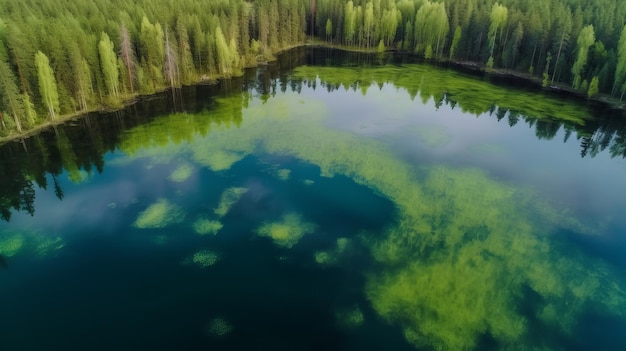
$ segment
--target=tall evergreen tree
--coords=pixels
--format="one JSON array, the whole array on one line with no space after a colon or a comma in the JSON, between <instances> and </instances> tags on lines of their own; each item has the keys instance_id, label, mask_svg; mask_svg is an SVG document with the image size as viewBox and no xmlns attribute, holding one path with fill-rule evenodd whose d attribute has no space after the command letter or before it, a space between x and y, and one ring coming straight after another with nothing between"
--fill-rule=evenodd
<instances>
[{"instance_id":1,"label":"tall evergreen tree","mask_svg":"<svg viewBox=\"0 0 626 351\"><path fill-rule=\"evenodd\" d=\"M113 44L107 33L103 32L101 34L101 39L98 46L99 50L101 67L107 89L110 95L116 100L119 96L119 74L116 55L114 49Z\"/></svg>"},{"instance_id":2,"label":"tall evergreen tree","mask_svg":"<svg viewBox=\"0 0 626 351\"><path fill-rule=\"evenodd\" d=\"M56 116L59 110L59 101L58 90L56 80L48 58L45 54L40 51L38 51L35 56L35 64L37 68L39 88L43 103L47 107L49 116L52 120L56 119Z\"/></svg>"},{"instance_id":3,"label":"tall evergreen tree","mask_svg":"<svg viewBox=\"0 0 626 351\"><path fill-rule=\"evenodd\" d=\"M575 61L572 67L572 73L574 77L573 86L576 89L580 89L582 80L581 76L583 68L587 61L590 46L595 42L595 37L593 25L586 25L581 31L577 40L577 56Z\"/></svg>"}]
</instances>

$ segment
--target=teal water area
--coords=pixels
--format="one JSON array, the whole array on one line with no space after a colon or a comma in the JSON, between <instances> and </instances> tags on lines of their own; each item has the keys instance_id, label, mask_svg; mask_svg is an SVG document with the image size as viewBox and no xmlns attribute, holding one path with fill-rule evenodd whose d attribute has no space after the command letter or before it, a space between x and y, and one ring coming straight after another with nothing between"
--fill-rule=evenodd
<instances>
[{"instance_id":1,"label":"teal water area","mask_svg":"<svg viewBox=\"0 0 626 351\"><path fill-rule=\"evenodd\" d=\"M626 202L625 119L619 112L542 91L537 87L421 63L409 57L368 55L325 50L299 49L281 56L278 62L217 85L190 87L157 95L113 114L93 114L25 140L4 145L0 151L1 206L0 239L0 298L2 350L222 350L245 349L308 350L620 350L626 348L626 259Z\"/></svg>"}]
</instances>

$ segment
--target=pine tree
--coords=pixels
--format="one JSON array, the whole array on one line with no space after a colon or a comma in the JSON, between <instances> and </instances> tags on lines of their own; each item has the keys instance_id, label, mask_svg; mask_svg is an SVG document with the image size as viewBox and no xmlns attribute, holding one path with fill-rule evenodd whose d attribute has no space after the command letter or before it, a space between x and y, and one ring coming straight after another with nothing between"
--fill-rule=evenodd
<instances>
[{"instance_id":1,"label":"pine tree","mask_svg":"<svg viewBox=\"0 0 626 351\"><path fill-rule=\"evenodd\" d=\"M581 31L577 40L577 56L576 60L572 66L572 73L574 77L573 86L575 89L579 89L581 86L581 76L583 68L586 64L589 51L589 47L595 42L595 37L593 25L589 25L584 27Z\"/></svg>"},{"instance_id":2,"label":"pine tree","mask_svg":"<svg viewBox=\"0 0 626 351\"><path fill-rule=\"evenodd\" d=\"M59 104L59 100L57 84L48 58L45 54L40 51L38 51L35 56L35 64L37 68L38 78L41 97L44 104L48 108L48 113L51 119L55 120L60 107Z\"/></svg>"}]
</instances>

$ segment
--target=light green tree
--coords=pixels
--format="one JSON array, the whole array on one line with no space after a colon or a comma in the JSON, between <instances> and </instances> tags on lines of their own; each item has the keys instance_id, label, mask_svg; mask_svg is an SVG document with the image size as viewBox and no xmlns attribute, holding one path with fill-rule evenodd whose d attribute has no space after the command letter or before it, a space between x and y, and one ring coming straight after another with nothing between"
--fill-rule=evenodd
<instances>
[{"instance_id":1,"label":"light green tree","mask_svg":"<svg viewBox=\"0 0 626 351\"><path fill-rule=\"evenodd\" d=\"M491 21L488 34L488 38L490 54L490 60L493 66L493 57L496 44L496 39L498 32L502 33L507 21L508 17L508 11L507 7L498 3L495 3L492 8L490 19Z\"/></svg>"},{"instance_id":2,"label":"light green tree","mask_svg":"<svg viewBox=\"0 0 626 351\"><path fill-rule=\"evenodd\" d=\"M327 41L331 41L332 37L332 32L333 28L332 21L329 17L326 22L325 29L326 42Z\"/></svg>"},{"instance_id":3,"label":"light green tree","mask_svg":"<svg viewBox=\"0 0 626 351\"><path fill-rule=\"evenodd\" d=\"M45 54L39 51L35 55L35 64L37 69L37 73L40 93L44 104L48 108L48 113L51 119L55 120L60 107L59 102L58 90L56 80L48 58Z\"/></svg>"},{"instance_id":4,"label":"light green tree","mask_svg":"<svg viewBox=\"0 0 626 351\"><path fill-rule=\"evenodd\" d=\"M596 96L599 92L599 80L598 76L594 76L592 79L587 92L588 97L591 97L589 98Z\"/></svg>"},{"instance_id":5,"label":"light green tree","mask_svg":"<svg viewBox=\"0 0 626 351\"><path fill-rule=\"evenodd\" d=\"M593 25L586 25L581 31L577 40L577 55L576 60L572 66L572 73L574 77L573 86L575 89L579 89L581 86L582 77L581 76L583 69L587 61L590 46L594 44L595 40L594 28Z\"/></svg>"},{"instance_id":6,"label":"light green tree","mask_svg":"<svg viewBox=\"0 0 626 351\"><path fill-rule=\"evenodd\" d=\"M617 66L616 68L614 85L612 90L612 94L616 94L618 91L621 92L620 100L622 99L624 94L626 91L626 28L626 24L622 30L620 38L618 43L617 54Z\"/></svg>"},{"instance_id":7,"label":"light green tree","mask_svg":"<svg viewBox=\"0 0 626 351\"><path fill-rule=\"evenodd\" d=\"M462 30L460 26L456 26L453 36L453 39L450 47L449 58L452 60L454 56L462 36Z\"/></svg>"},{"instance_id":8,"label":"light green tree","mask_svg":"<svg viewBox=\"0 0 626 351\"><path fill-rule=\"evenodd\" d=\"M115 99L119 97L119 74L116 55L114 49L113 44L107 33L103 32L101 34L101 39L98 45L100 57L100 61L103 75L105 79L105 85L110 95Z\"/></svg>"}]
</instances>

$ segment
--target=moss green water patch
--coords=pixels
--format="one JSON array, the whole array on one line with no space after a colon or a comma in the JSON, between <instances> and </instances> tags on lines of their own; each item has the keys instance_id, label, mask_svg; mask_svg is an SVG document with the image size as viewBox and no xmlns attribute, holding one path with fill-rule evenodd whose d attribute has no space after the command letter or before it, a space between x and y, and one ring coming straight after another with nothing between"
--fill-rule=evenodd
<instances>
[{"instance_id":1,"label":"moss green water patch","mask_svg":"<svg viewBox=\"0 0 626 351\"><path fill-rule=\"evenodd\" d=\"M182 264L189 265L193 265L205 268L212 266L219 262L222 258L220 254L216 252L209 250L200 250L192 255L192 256L184 260Z\"/></svg>"},{"instance_id":2,"label":"moss green water patch","mask_svg":"<svg viewBox=\"0 0 626 351\"><path fill-rule=\"evenodd\" d=\"M50 237L42 235L37 239L35 247L35 252L40 256L47 256L65 247L64 241L59 237Z\"/></svg>"},{"instance_id":3,"label":"moss green water patch","mask_svg":"<svg viewBox=\"0 0 626 351\"><path fill-rule=\"evenodd\" d=\"M317 263L323 265L332 265L338 262L342 255L348 249L351 242L349 238L338 238L335 247L329 250L325 251L319 251L314 254L314 258Z\"/></svg>"},{"instance_id":4,"label":"moss green water patch","mask_svg":"<svg viewBox=\"0 0 626 351\"><path fill-rule=\"evenodd\" d=\"M17 254L24 247L25 243L25 239L24 235L20 234L8 234L8 235L0 238L0 255L11 257Z\"/></svg>"},{"instance_id":5,"label":"moss green water patch","mask_svg":"<svg viewBox=\"0 0 626 351\"><path fill-rule=\"evenodd\" d=\"M171 224L181 223L184 220L185 214L179 206L171 203L165 199L161 199L147 208L147 209L140 213L133 225L138 228L163 228Z\"/></svg>"},{"instance_id":6,"label":"moss green water patch","mask_svg":"<svg viewBox=\"0 0 626 351\"><path fill-rule=\"evenodd\" d=\"M227 189L222 193L218 206L214 209L214 213L219 217L223 217L229 212L233 205L237 203L240 199L249 189L242 187L232 187Z\"/></svg>"},{"instance_id":7,"label":"moss green water patch","mask_svg":"<svg viewBox=\"0 0 626 351\"><path fill-rule=\"evenodd\" d=\"M390 229L385 240L373 246L374 256L388 268L369 276L367 294L376 311L388 320L401 326L407 339L416 346L440 349L474 349L481 335L490 335L502 345L524 343L528 330L528 319L520 310L525 297L521 292L528 286L542 298L532 306L539 317L563 332L568 332L586 304L592 303L602 305L608 311L616 311L617 306L625 306L626 301L623 291L618 287L605 283L611 274L607 268L585 257L573 258L557 248L548 237L540 235L547 228L536 228L519 202L516 189L490 180L481 172L473 170L457 171L439 167L431 170L424 184L423 200L430 205L418 211L407 209L398 226Z\"/></svg>"},{"instance_id":8,"label":"moss green water patch","mask_svg":"<svg viewBox=\"0 0 626 351\"><path fill-rule=\"evenodd\" d=\"M306 234L312 233L315 229L315 224L304 222L299 214L291 213L283 216L282 220L280 222L266 223L257 229L257 235L264 236L271 238L275 244L282 247L291 248L300 241L301 238Z\"/></svg>"},{"instance_id":9,"label":"moss green water patch","mask_svg":"<svg viewBox=\"0 0 626 351\"><path fill-rule=\"evenodd\" d=\"M234 135L220 130L197 143L208 150L225 150L243 154L256 151L279 155L288 155L319 166L322 174L344 175L393 202L396 208L396 218L384 231L365 239L376 261L366 275L366 295L377 313L404 332L405 337L416 346L428 349L474 349L482 338L488 338L503 348L515 349L515 345L543 347L541 339L535 346L528 336L538 328L548 326L557 332L567 333L589 306L598 306L604 313L623 314L626 309L623 278L602 264L575 250L565 251L558 243L555 229L575 225L577 220L565 211L551 209L539 196L526 196L525 190L495 181L482 171L441 167L417 168L398 159L386 145L374 140L326 128L322 122L327 110L322 103L305 99L303 104L288 101L294 96L285 95L276 99L270 98L264 104L255 99L243 112L244 122ZM270 237L280 246L293 247L304 234L302 219L283 219L273 223L265 223L257 231L260 235ZM580 232L587 233L586 227L580 227Z\"/></svg>"},{"instance_id":10,"label":"moss green water patch","mask_svg":"<svg viewBox=\"0 0 626 351\"><path fill-rule=\"evenodd\" d=\"M341 327L350 329L360 327L364 322L364 317L363 313L359 307L355 305L355 307L339 310L336 314L336 318L337 322Z\"/></svg>"},{"instance_id":11,"label":"moss green water patch","mask_svg":"<svg viewBox=\"0 0 626 351\"><path fill-rule=\"evenodd\" d=\"M217 220L213 220L203 218L196 220L193 224L193 228L195 232L201 235L207 235L205 234L215 235L223 228L223 224Z\"/></svg>"},{"instance_id":12,"label":"moss green water patch","mask_svg":"<svg viewBox=\"0 0 626 351\"><path fill-rule=\"evenodd\" d=\"M206 328L207 333L212 336L219 337L224 337L231 333L234 327L227 321L220 317L218 317L211 320L208 324Z\"/></svg>"},{"instance_id":13,"label":"moss green water patch","mask_svg":"<svg viewBox=\"0 0 626 351\"><path fill-rule=\"evenodd\" d=\"M64 248L65 244L64 240L59 237L48 235L39 231L26 230L19 232L12 232L14 231L0 233L0 255L7 257L12 257L16 255L21 255L25 254L30 257L35 258L41 258L46 257Z\"/></svg>"},{"instance_id":14,"label":"moss green water patch","mask_svg":"<svg viewBox=\"0 0 626 351\"><path fill-rule=\"evenodd\" d=\"M289 169L279 169L277 172L277 177L282 180L284 181L288 180L291 174L291 170Z\"/></svg>"},{"instance_id":15,"label":"moss green water patch","mask_svg":"<svg viewBox=\"0 0 626 351\"><path fill-rule=\"evenodd\" d=\"M193 166L192 166L188 164L181 164L172 172L168 178L170 180L174 182L183 182L187 180L193 174L194 170Z\"/></svg>"}]
</instances>

